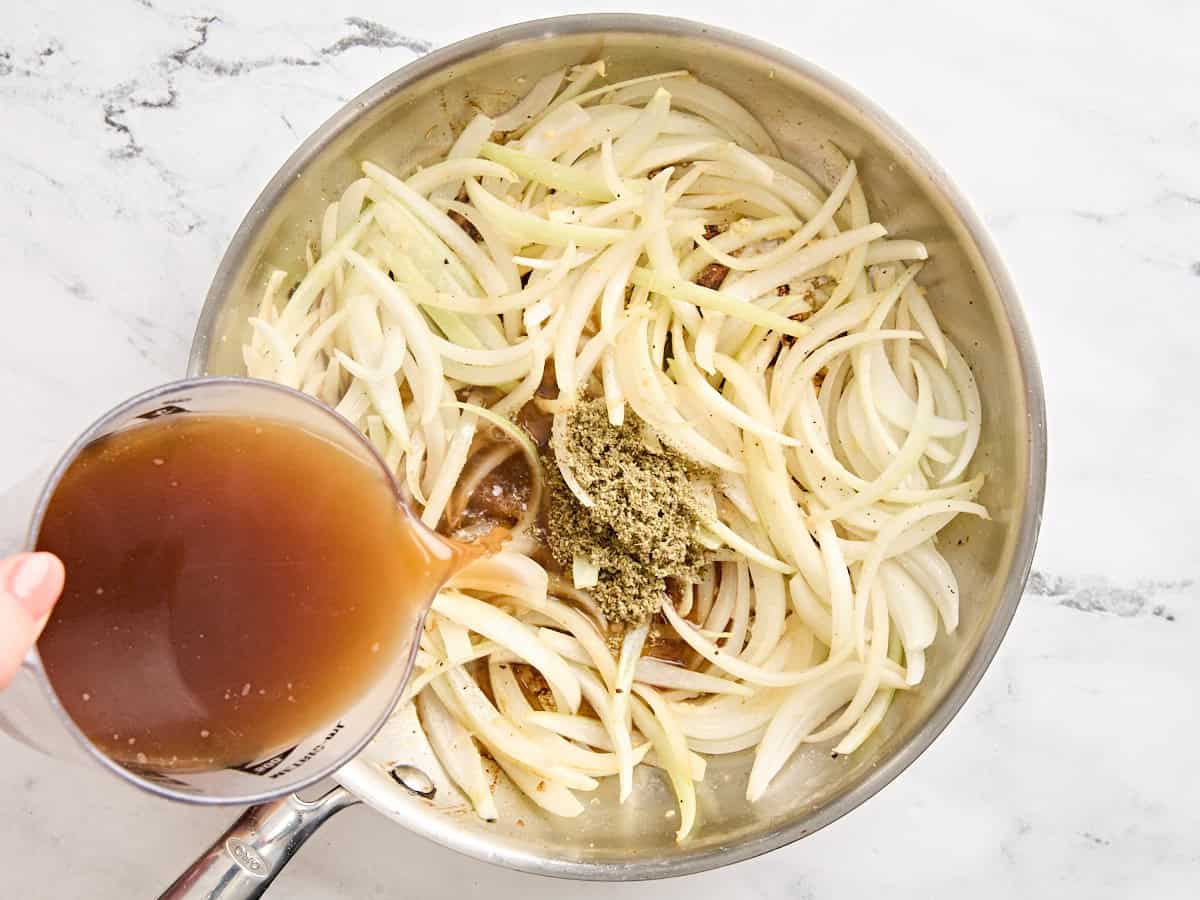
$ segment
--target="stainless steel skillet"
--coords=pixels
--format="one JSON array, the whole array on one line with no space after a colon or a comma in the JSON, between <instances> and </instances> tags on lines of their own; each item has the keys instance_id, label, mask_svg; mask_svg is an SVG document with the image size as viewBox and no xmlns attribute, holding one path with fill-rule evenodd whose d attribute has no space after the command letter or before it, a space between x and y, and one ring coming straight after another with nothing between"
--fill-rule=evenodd
<instances>
[{"instance_id":1,"label":"stainless steel skillet","mask_svg":"<svg viewBox=\"0 0 1200 900\"><path fill-rule=\"evenodd\" d=\"M318 229L317 213L354 178L364 157L401 169L441 153L477 108L491 113L507 107L549 69L604 57L613 79L683 67L734 96L758 116L788 158L828 184L843 152L857 160L872 205L891 232L925 241L933 257L922 273L940 320L969 359L983 394L984 434L974 467L989 474L983 500L993 512L993 521L964 520L950 527L945 551L959 576L964 600L959 631L930 649L926 684L896 704L884 725L856 756L834 760L817 748L794 757L765 799L752 806L744 800L747 761L736 757L715 759L700 796L701 821L693 837L680 846L662 812L669 804L669 788L648 771L625 806L603 788L586 814L574 820L548 820L513 790L498 786L499 822L478 821L435 761L410 711L399 714L361 756L335 774L341 787L312 805L292 799L252 809L167 896L249 897L262 892L282 863L325 817L359 799L417 834L481 860L534 873L589 880L640 880L688 874L746 859L790 843L836 820L884 787L925 750L963 704L989 664L1016 609L1031 561L1042 509L1046 447L1043 391L1033 347L1009 277L975 213L933 160L888 115L826 73L778 48L720 29L678 19L623 14L561 17L504 28L446 47L392 74L346 105L295 151L252 206L221 263L201 315L190 360L190 375L241 372L240 350L267 266L299 271L305 238Z\"/></svg>"}]
</instances>

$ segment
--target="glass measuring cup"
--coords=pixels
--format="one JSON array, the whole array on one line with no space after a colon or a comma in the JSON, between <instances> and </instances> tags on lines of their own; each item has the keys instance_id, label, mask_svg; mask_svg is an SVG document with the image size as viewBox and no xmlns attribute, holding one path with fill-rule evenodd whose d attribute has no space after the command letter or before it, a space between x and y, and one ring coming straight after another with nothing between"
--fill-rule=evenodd
<instances>
[{"instance_id":1,"label":"glass measuring cup","mask_svg":"<svg viewBox=\"0 0 1200 900\"><path fill-rule=\"evenodd\" d=\"M314 727L288 747L238 765L202 771L181 771L142 762L135 764L109 756L87 737L64 707L36 647L30 651L7 690L0 694L0 729L32 746L60 758L93 760L125 780L160 796L203 804L254 804L291 793L324 777L353 757L379 729L401 696L412 667L425 612L437 588L462 560L462 552L422 526L414 515L409 522L426 550L428 595L407 601L418 610L411 632L395 643L396 648L370 683L334 717ZM12 547L0 546L0 551L36 548L51 499L71 466L92 443L162 416L221 415L251 417L298 428L337 447L364 463L379 478L379 488L398 504L405 504L402 491L373 447L351 423L315 398L277 384L244 377L195 378L151 389L118 405L86 430L47 473L30 478L0 500L0 523L12 527L27 523Z\"/></svg>"}]
</instances>

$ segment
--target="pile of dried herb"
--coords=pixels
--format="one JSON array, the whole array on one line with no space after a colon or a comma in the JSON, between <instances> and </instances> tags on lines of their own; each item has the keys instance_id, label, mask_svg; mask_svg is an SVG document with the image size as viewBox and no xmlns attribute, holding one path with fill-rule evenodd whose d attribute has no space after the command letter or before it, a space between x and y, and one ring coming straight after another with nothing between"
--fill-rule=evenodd
<instances>
[{"instance_id":1,"label":"pile of dried herb","mask_svg":"<svg viewBox=\"0 0 1200 900\"><path fill-rule=\"evenodd\" d=\"M569 567L579 557L600 568L598 581L590 593L610 622L637 623L658 611L666 595L665 579L696 580L706 559L706 551L696 539L697 517L691 481L703 475L694 463L672 449L648 447L643 423L628 408L623 426L610 425L603 400L581 400L567 413L565 439L559 449L565 459L547 460L548 510L548 544L558 563ZM560 461L595 505L586 508L569 489L558 470Z\"/></svg>"}]
</instances>

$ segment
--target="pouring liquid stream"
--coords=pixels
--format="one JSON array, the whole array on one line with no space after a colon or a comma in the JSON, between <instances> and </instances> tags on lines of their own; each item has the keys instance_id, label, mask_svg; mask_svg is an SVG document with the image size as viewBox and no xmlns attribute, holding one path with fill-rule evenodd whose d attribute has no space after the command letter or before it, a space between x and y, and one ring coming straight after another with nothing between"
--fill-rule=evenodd
<instances>
[{"instance_id":1,"label":"pouring liquid stream","mask_svg":"<svg viewBox=\"0 0 1200 900\"><path fill-rule=\"evenodd\" d=\"M62 557L67 571L66 588L37 644L53 688L75 723L103 753L127 765L191 772L247 765L288 747L329 722L375 684L398 654L411 654L427 604L447 578L482 551L446 540L423 528L376 465L303 429L268 419L229 415L164 416L102 439L85 449L64 475L45 516L37 545Z\"/></svg>"}]
</instances>

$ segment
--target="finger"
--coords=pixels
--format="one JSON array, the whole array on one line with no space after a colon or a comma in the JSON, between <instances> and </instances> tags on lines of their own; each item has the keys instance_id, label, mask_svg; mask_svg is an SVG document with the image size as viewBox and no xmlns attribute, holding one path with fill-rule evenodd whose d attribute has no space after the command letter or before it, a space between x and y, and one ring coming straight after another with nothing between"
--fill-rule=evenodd
<instances>
[{"instance_id":1,"label":"finger","mask_svg":"<svg viewBox=\"0 0 1200 900\"><path fill-rule=\"evenodd\" d=\"M65 572L62 562L54 555L47 552L18 554L0 562L0 597L24 610L31 622L43 624L61 594L65 580Z\"/></svg>"},{"instance_id":2,"label":"finger","mask_svg":"<svg viewBox=\"0 0 1200 900\"><path fill-rule=\"evenodd\" d=\"M0 688L7 685L29 649L36 640L63 588L65 573L61 562L50 553L28 553L0 561Z\"/></svg>"}]
</instances>

